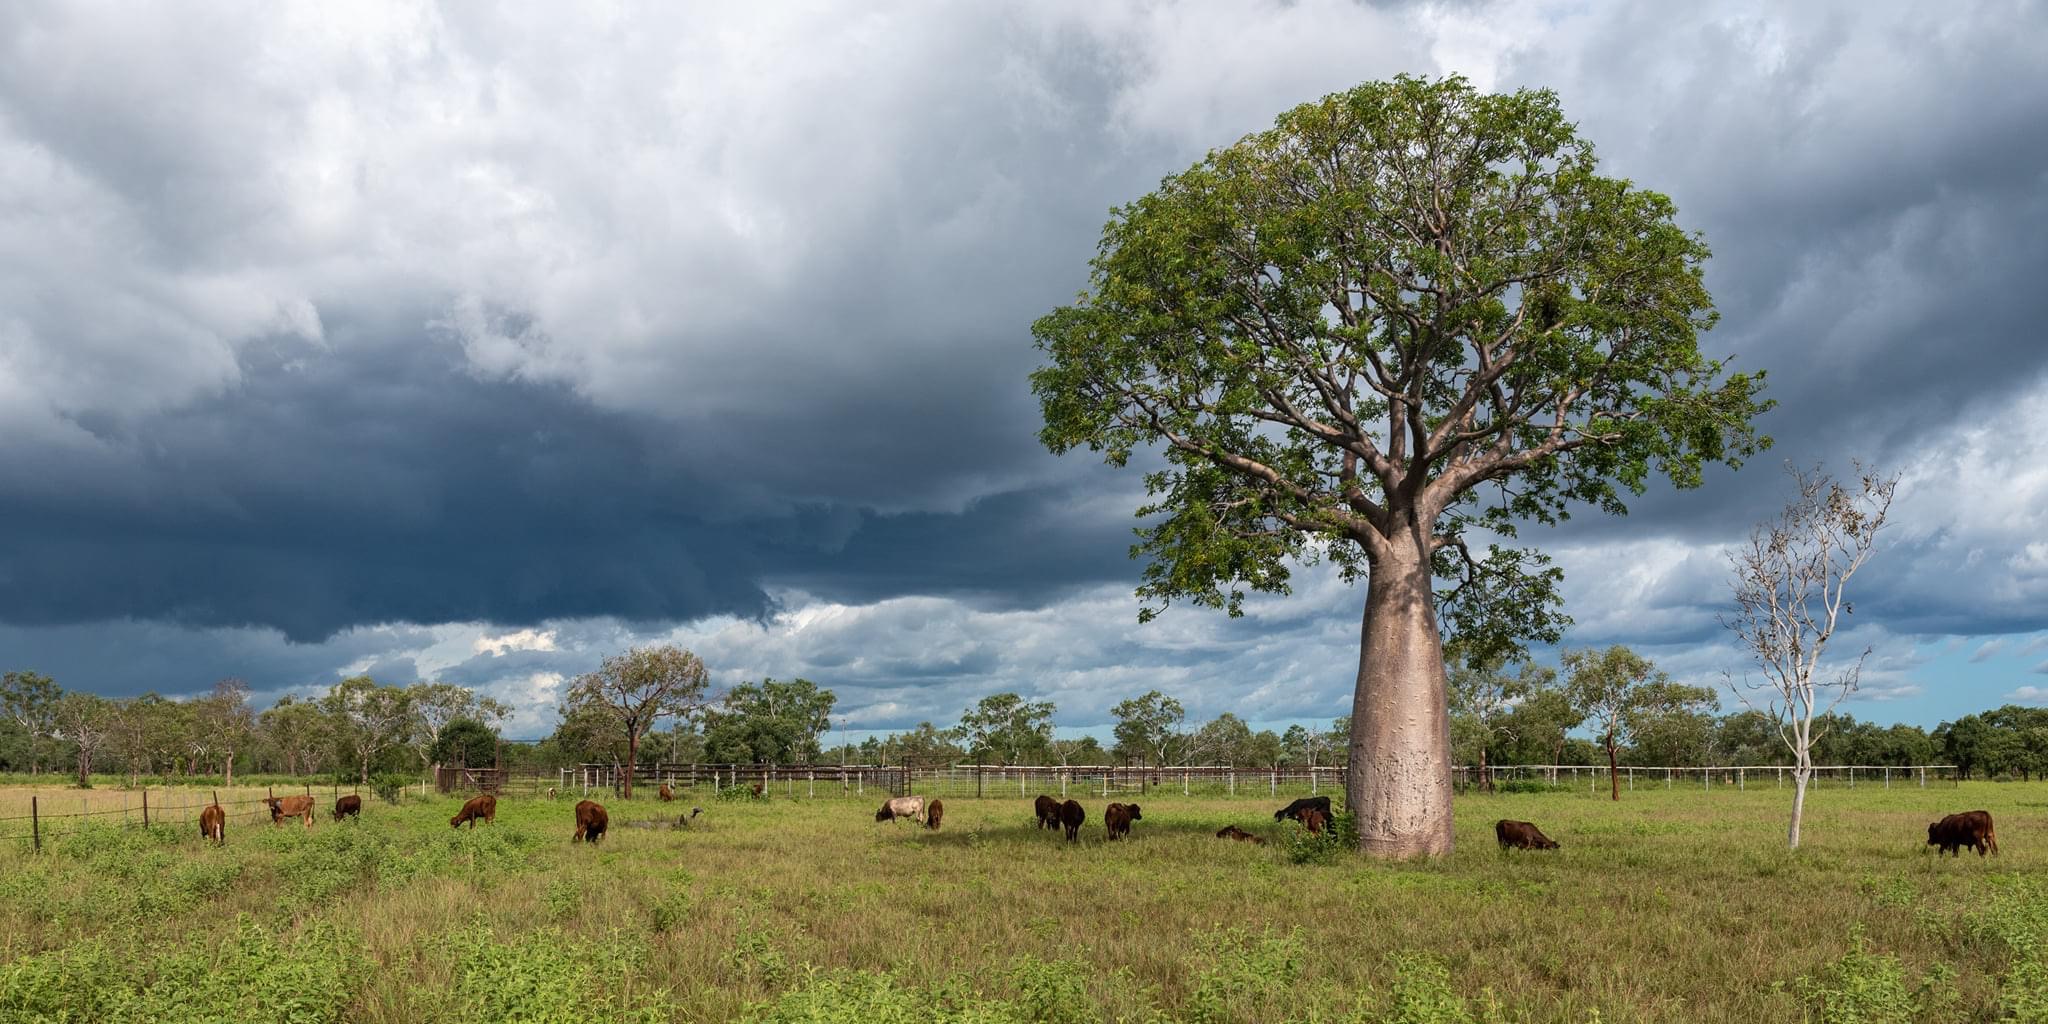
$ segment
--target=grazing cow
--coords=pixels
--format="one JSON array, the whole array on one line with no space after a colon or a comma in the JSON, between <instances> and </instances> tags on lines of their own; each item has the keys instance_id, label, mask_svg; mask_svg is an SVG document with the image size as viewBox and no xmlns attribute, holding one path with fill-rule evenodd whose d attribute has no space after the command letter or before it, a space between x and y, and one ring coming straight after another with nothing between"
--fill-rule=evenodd
<instances>
[{"instance_id":1,"label":"grazing cow","mask_svg":"<svg viewBox=\"0 0 2048 1024\"><path fill-rule=\"evenodd\" d=\"M943 812L943 802L938 799L932 799L927 808L925 826L932 831L940 829Z\"/></svg>"},{"instance_id":2,"label":"grazing cow","mask_svg":"<svg viewBox=\"0 0 2048 1024\"><path fill-rule=\"evenodd\" d=\"M1551 850L1560 849L1559 844L1542 833L1532 822L1503 819L1496 823L1496 836L1500 847L1504 850L1511 848L1524 849Z\"/></svg>"},{"instance_id":3,"label":"grazing cow","mask_svg":"<svg viewBox=\"0 0 2048 1024\"><path fill-rule=\"evenodd\" d=\"M757 799L764 798L765 794L763 782L757 782L752 785L752 794Z\"/></svg>"},{"instance_id":4,"label":"grazing cow","mask_svg":"<svg viewBox=\"0 0 2048 1024\"><path fill-rule=\"evenodd\" d=\"M1258 836L1233 826L1227 826L1216 833L1216 838L1224 838L1242 842L1247 842L1260 845L1264 844L1265 840Z\"/></svg>"},{"instance_id":5,"label":"grazing cow","mask_svg":"<svg viewBox=\"0 0 2048 1024\"><path fill-rule=\"evenodd\" d=\"M1104 820L1108 839L1112 841L1128 835L1132 821L1142 820L1139 805L1131 804L1112 803L1104 810Z\"/></svg>"},{"instance_id":6,"label":"grazing cow","mask_svg":"<svg viewBox=\"0 0 2048 1024\"><path fill-rule=\"evenodd\" d=\"M891 821L897 818L908 818L921 824L926 821L926 802L923 796L893 797L884 803L875 816L876 822Z\"/></svg>"},{"instance_id":7,"label":"grazing cow","mask_svg":"<svg viewBox=\"0 0 2048 1024\"><path fill-rule=\"evenodd\" d=\"M1326 796L1317 796L1297 799L1273 814L1276 822L1287 819L1302 820L1302 813L1311 808L1320 812L1326 821L1333 817L1330 798Z\"/></svg>"},{"instance_id":8,"label":"grazing cow","mask_svg":"<svg viewBox=\"0 0 2048 1024\"><path fill-rule=\"evenodd\" d=\"M1060 806L1059 819L1069 842L1078 841L1079 832L1085 821L1085 810L1076 800L1068 799Z\"/></svg>"},{"instance_id":9,"label":"grazing cow","mask_svg":"<svg viewBox=\"0 0 2048 1024\"><path fill-rule=\"evenodd\" d=\"M204 839L209 839L224 845L224 834L225 812L219 804L212 804L203 809L199 817L200 833Z\"/></svg>"},{"instance_id":10,"label":"grazing cow","mask_svg":"<svg viewBox=\"0 0 2048 1024\"><path fill-rule=\"evenodd\" d=\"M1309 833L1319 835L1324 833L1327 820L1323 812L1314 808L1308 808L1303 810L1297 820L1302 824Z\"/></svg>"},{"instance_id":11,"label":"grazing cow","mask_svg":"<svg viewBox=\"0 0 2048 1024\"><path fill-rule=\"evenodd\" d=\"M312 811L313 801L310 796L303 795L281 798L264 798L263 802L269 807L274 825L281 825L286 818L297 817L302 819L305 828L310 829L313 817Z\"/></svg>"},{"instance_id":12,"label":"grazing cow","mask_svg":"<svg viewBox=\"0 0 2048 1024\"><path fill-rule=\"evenodd\" d=\"M1987 851L1995 855L1998 851L1992 818L1988 811L1977 810L1948 815L1939 821L1929 825L1927 845L1939 846L1939 853L1952 853L1959 858L1961 848L1967 846L1975 849L1981 858Z\"/></svg>"},{"instance_id":13,"label":"grazing cow","mask_svg":"<svg viewBox=\"0 0 2048 1024\"><path fill-rule=\"evenodd\" d=\"M1058 830L1060 802L1049 795L1039 795L1034 802L1034 808L1038 823L1037 828Z\"/></svg>"},{"instance_id":14,"label":"grazing cow","mask_svg":"<svg viewBox=\"0 0 2048 1024\"><path fill-rule=\"evenodd\" d=\"M451 820L451 827L459 827L467 822L473 830L475 824L479 819L489 824L494 822L496 802L495 796L490 794L482 794L468 800Z\"/></svg>"},{"instance_id":15,"label":"grazing cow","mask_svg":"<svg viewBox=\"0 0 2048 1024\"><path fill-rule=\"evenodd\" d=\"M674 794L671 786L665 782L659 786L658 797L661 802L671 802L674 798Z\"/></svg>"},{"instance_id":16,"label":"grazing cow","mask_svg":"<svg viewBox=\"0 0 2048 1024\"><path fill-rule=\"evenodd\" d=\"M602 805L586 799L578 803L574 809L576 827L572 842L596 842L608 829L608 814Z\"/></svg>"},{"instance_id":17,"label":"grazing cow","mask_svg":"<svg viewBox=\"0 0 2048 1024\"><path fill-rule=\"evenodd\" d=\"M362 803L360 795L351 794L339 797L336 801L333 812L333 819L338 822L345 817L352 816L359 818Z\"/></svg>"}]
</instances>

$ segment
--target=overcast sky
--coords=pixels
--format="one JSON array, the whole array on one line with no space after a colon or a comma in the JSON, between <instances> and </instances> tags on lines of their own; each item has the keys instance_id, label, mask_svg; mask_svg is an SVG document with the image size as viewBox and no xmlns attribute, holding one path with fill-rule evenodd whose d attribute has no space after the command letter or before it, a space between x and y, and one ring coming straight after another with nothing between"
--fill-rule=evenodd
<instances>
[{"instance_id":1,"label":"overcast sky","mask_svg":"<svg viewBox=\"0 0 2048 1024\"><path fill-rule=\"evenodd\" d=\"M511 735L544 734L564 680L634 643L674 640L702 653L718 684L803 675L839 692L843 731L951 723L979 695L1009 689L1057 701L1066 730L1099 728L1114 702L1153 687L1181 696L1196 719L1230 711L1258 722L1325 720L1348 710L1363 593L1319 574L1239 620L1188 610L1139 627L1129 559L1136 476L1038 446L1030 321L1076 295L1108 210L1297 104L1371 79L1459 72L1482 88L1551 87L1613 174L1668 193L1716 251L1707 278L1723 318L1706 347L1770 376L1772 453L1693 492L1649 494L1622 520L1587 513L1537 539L1565 566L1571 646L1631 643L1683 679L1712 684L1744 665L1715 618L1728 609L1726 547L1790 497L1783 459L1844 469L1857 457L1904 475L1895 527L1859 587L1843 653L1874 649L1855 715L1928 724L2010 700L2048 704L2048 7L2040 3L1483 4L1301 3L719 5L68 4L0 6L0 663L110 695L196 692L235 674L268 699L363 671L394 684L432 678L479 686L520 707Z\"/></svg>"}]
</instances>

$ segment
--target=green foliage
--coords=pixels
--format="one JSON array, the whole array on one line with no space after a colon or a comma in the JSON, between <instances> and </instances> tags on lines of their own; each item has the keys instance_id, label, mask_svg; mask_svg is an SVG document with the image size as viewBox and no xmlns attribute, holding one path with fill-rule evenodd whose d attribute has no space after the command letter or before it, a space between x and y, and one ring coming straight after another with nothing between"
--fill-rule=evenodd
<instances>
[{"instance_id":1,"label":"green foliage","mask_svg":"<svg viewBox=\"0 0 2048 1024\"><path fill-rule=\"evenodd\" d=\"M189 945L143 957L116 953L101 941L87 941L64 950L28 957L0 969L0 1022L55 1021L106 1022L110 1024L273 1024L320 1024L342 1020L364 968L360 939L331 924L318 923L288 939L244 917L218 946Z\"/></svg>"},{"instance_id":2,"label":"green foliage","mask_svg":"<svg viewBox=\"0 0 2048 1024\"><path fill-rule=\"evenodd\" d=\"M1346 813L1338 813L1322 833L1312 833L1297 820L1289 819L1283 822L1279 838L1280 845L1288 860L1295 864L1327 864L1336 862L1356 846L1354 818Z\"/></svg>"},{"instance_id":3,"label":"green foliage","mask_svg":"<svg viewBox=\"0 0 2048 1024\"><path fill-rule=\"evenodd\" d=\"M2023 1024L2048 1024L2048 965L2039 959L2029 958L2017 962L2009 973L2001 980L1999 988L1999 1006L2007 1019Z\"/></svg>"},{"instance_id":4,"label":"green foliage","mask_svg":"<svg viewBox=\"0 0 2048 1024\"><path fill-rule=\"evenodd\" d=\"M691 921L691 903L689 893L681 889L671 889L658 896L650 909L650 924L654 931L663 933L677 930Z\"/></svg>"},{"instance_id":5,"label":"green foliage","mask_svg":"<svg viewBox=\"0 0 2048 1024\"><path fill-rule=\"evenodd\" d=\"M748 929L736 936L720 962L731 977L738 981L752 984L758 988L776 988L790 976L790 965L787 958L768 933Z\"/></svg>"},{"instance_id":6,"label":"green foliage","mask_svg":"<svg viewBox=\"0 0 2048 1024\"><path fill-rule=\"evenodd\" d=\"M803 982L773 1001L753 1007L743 1019L748 1024L1030 1024L1033 1019L1005 1002L955 994L943 996L904 987L888 975L850 971L810 972Z\"/></svg>"},{"instance_id":7,"label":"green foliage","mask_svg":"<svg viewBox=\"0 0 2048 1024\"><path fill-rule=\"evenodd\" d=\"M655 991L644 992L636 999L627 999L617 982L620 966L642 962L646 951L618 936L588 942L549 928L506 939L481 924L452 939L457 950L457 1004L464 1008L461 1020L481 1024L605 1024L612 1022L654 1024L670 1020Z\"/></svg>"},{"instance_id":8,"label":"green foliage","mask_svg":"<svg viewBox=\"0 0 2048 1024\"><path fill-rule=\"evenodd\" d=\"M583 887L575 878L559 877L548 881L542 891L542 905L551 919L561 921L574 915L580 910L583 900Z\"/></svg>"},{"instance_id":9,"label":"green foliage","mask_svg":"<svg viewBox=\"0 0 2048 1024\"><path fill-rule=\"evenodd\" d=\"M1005 975L1016 994L1014 1001L1016 1010L1026 1019L1043 1024L1088 1024L1099 1019L1088 996L1088 980L1097 973L1097 968L1079 959L1044 960L1024 955L1012 961Z\"/></svg>"},{"instance_id":10,"label":"green foliage","mask_svg":"<svg viewBox=\"0 0 2048 1024\"><path fill-rule=\"evenodd\" d=\"M1173 764L1177 759L1181 725L1185 719L1185 710L1181 702L1155 689L1138 697L1122 701L1110 710L1116 721L1113 731L1116 741L1116 751L1119 755L1154 765Z\"/></svg>"},{"instance_id":11,"label":"green foliage","mask_svg":"<svg viewBox=\"0 0 2048 1024\"><path fill-rule=\"evenodd\" d=\"M985 697L962 715L959 732L967 744L969 756L982 763L990 759L1006 764L1022 764L1044 761L1049 751L1055 705L1051 702L1031 702L1014 693L999 693Z\"/></svg>"},{"instance_id":12,"label":"green foliage","mask_svg":"<svg viewBox=\"0 0 2048 1024\"><path fill-rule=\"evenodd\" d=\"M496 763L498 734L486 725L472 719L460 718L447 722L429 752L429 758L434 764L474 767L487 767Z\"/></svg>"},{"instance_id":13,"label":"green foliage","mask_svg":"<svg viewBox=\"0 0 2048 1024\"><path fill-rule=\"evenodd\" d=\"M1391 988L1391 1003L1384 1024L1472 1024L1474 1018L1467 1009L1464 1001L1452 987L1449 971L1439 960L1426 954L1402 953L1389 958L1396 977Z\"/></svg>"},{"instance_id":14,"label":"green foliage","mask_svg":"<svg viewBox=\"0 0 2048 1024\"><path fill-rule=\"evenodd\" d=\"M733 687L720 706L706 710L704 718L705 757L715 763L744 764L791 764L812 762L819 754L818 736L830 727L830 716L837 695L802 677L784 683L768 677L759 684L743 684Z\"/></svg>"},{"instance_id":15,"label":"green foliage","mask_svg":"<svg viewBox=\"0 0 2048 1024\"><path fill-rule=\"evenodd\" d=\"M1895 956L1868 952L1863 936L1857 935L1855 949L1814 975L1795 980L1793 990L1814 1009L1816 1024L1915 1024L1921 1020L1942 1019L1933 1012L1953 999L1946 974L1936 974L1917 990L1909 988L1905 970Z\"/></svg>"},{"instance_id":16,"label":"green foliage","mask_svg":"<svg viewBox=\"0 0 2048 1024\"><path fill-rule=\"evenodd\" d=\"M1348 579L1365 576L1367 547L1442 536L1429 569L1443 582L1444 618L1480 655L1510 652L1524 638L1558 639L1557 572L1540 554L1498 546L1470 555L1467 534L1513 538L1517 522L1554 522L1580 504L1619 514L1656 472L1680 487L1696 486L1708 462L1735 463L1769 443L1753 432L1762 376L1732 375L1700 353L1696 336L1715 322L1702 277L1707 245L1678 226L1668 197L1598 173L1596 157L1547 90L1485 95L1457 76L1432 81L1405 76L1340 92L1282 113L1273 128L1220 149L1113 214L1099 245L1087 293L1032 326L1049 363L1032 374L1051 451L1088 447L1119 466L1146 445L1164 445L1166 467L1145 478L1155 502L1139 510L1147 617L1175 599L1237 613L1247 591L1287 592L1291 562L1330 559Z\"/></svg>"},{"instance_id":17,"label":"green foliage","mask_svg":"<svg viewBox=\"0 0 2048 1024\"><path fill-rule=\"evenodd\" d=\"M1298 928L1285 935L1255 935L1242 928L1216 930L1198 939L1198 953L1189 965L1196 970L1196 984L1188 999L1189 1019L1197 1024L1238 1021L1253 1015L1254 1011L1285 998L1295 986L1304 968L1305 950Z\"/></svg>"}]
</instances>

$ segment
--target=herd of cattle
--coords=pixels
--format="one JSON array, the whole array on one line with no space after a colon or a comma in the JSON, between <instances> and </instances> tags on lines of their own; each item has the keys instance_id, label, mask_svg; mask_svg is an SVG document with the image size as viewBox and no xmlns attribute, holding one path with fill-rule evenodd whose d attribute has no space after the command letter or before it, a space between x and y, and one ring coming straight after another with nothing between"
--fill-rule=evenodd
<instances>
[{"instance_id":1,"label":"herd of cattle","mask_svg":"<svg viewBox=\"0 0 2048 1024\"><path fill-rule=\"evenodd\" d=\"M1928 826L1927 845L1958 858L1963 847L1975 849L1980 857L1999 852L1990 812L1977 810L1948 815ZM1088 813L1077 800L1040 795L1033 804L1038 828L1063 831L1067 840L1077 842ZM935 831L941 827L944 811L943 801L916 795L888 799L874 815L877 823L906 818ZM1299 798L1274 813L1274 821L1295 820L1309 833L1324 834L1335 816L1328 796ZM1501 849L1555 850L1561 847L1531 822L1501 819L1494 828ZM600 803L586 799L575 804L573 842L597 842L609 828L608 812ZM309 830L312 826L314 801L310 795L264 798L274 826L298 817ZM1107 840L1129 837L1132 824L1143 819L1139 805L1111 802L1102 812ZM451 827L494 822L498 798L488 793L468 799L450 821ZM217 802L202 809L198 819L202 838L224 844L226 812ZM361 815L362 797L350 793L336 799L331 816L337 821ZM1231 824L1214 833L1217 838L1263 845L1265 838ZM659 787L658 798L665 802L675 799L673 791L666 782Z\"/></svg>"},{"instance_id":2,"label":"herd of cattle","mask_svg":"<svg viewBox=\"0 0 2048 1024\"><path fill-rule=\"evenodd\" d=\"M1938 852L1960 856L1961 847L1975 848L1980 855L1999 852L1990 813L1979 810L1949 815L1928 826L1927 845L1940 847ZM1033 802L1037 828L1063 831L1068 841L1077 841L1087 817L1086 809L1074 799L1061 800L1042 794ZM874 815L877 822L908 818L934 830L940 827L943 802L917 795L888 799ZM1310 834L1323 834L1335 816L1328 796L1299 798L1274 813L1274 821L1295 820ZM1494 827L1500 849L1556 850L1562 847L1530 822L1501 818ZM1106 836L1110 842L1129 835L1132 822L1143 820L1139 805L1111 802L1102 812ZM1263 845L1265 838L1230 824L1214 833L1217 838Z\"/></svg>"}]
</instances>

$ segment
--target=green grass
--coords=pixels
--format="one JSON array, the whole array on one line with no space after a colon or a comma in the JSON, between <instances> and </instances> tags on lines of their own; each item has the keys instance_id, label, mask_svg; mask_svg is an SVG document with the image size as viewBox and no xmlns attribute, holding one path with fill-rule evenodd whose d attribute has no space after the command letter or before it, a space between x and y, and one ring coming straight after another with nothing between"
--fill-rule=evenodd
<instances>
[{"instance_id":1,"label":"green grass","mask_svg":"<svg viewBox=\"0 0 2048 1024\"><path fill-rule=\"evenodd\" d=\"M614 829L598 847L571 845L571 801L502 800L496 825L450 831L455 798L368 803L361 823L232 827L226 849L203 846L194 830L103 829L55 839L39 858L19 842L0 843L0 1021L719 1021L723 1020L1813 1022L2048 1020L2048 844L2048 785L1973 783L1956 786L1830 789L1811 797L1805 850L1783 850L1785 791L1638 790L1617 804L1579 792L1460 797L1457 853L1438 861L1393 866L1288 846L1266 800L1148 795L1131 843L1104 843L1097 797L1080 845L1034 830L1027 801L950 799L942 832L872 822L873 800L716 801L700 790L678 804L609 801ZM2003 857L1936 859L1923 846L1926 823L1942 813L1983 806L1997 817ZM1490 832L1499 817L1533 820L1564 845L1554 853L1499 853ZM1262 848L1212 838L1227 823L1276 839ZM651 828L693 803L706 811L689 829Z\"/></svg>"}]
</instances>

